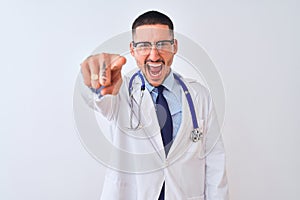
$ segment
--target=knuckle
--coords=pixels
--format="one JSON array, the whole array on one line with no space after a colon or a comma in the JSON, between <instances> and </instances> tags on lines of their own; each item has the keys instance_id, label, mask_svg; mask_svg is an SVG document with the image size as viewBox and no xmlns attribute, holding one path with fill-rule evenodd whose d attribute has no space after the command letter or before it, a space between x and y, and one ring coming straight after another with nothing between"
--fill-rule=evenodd
<instances>
[{"instance_id":1,"label":"knuckle","mask_svg":"<svg viewBox=\"0 0 300 200\"><path fill-rule=\"evenodd\" d=\"M111 58L111 54L106 53L103 53L99 54L99 56L98 61L101 66L103 63L109 64Z\"/></svg>"}]
</instances>

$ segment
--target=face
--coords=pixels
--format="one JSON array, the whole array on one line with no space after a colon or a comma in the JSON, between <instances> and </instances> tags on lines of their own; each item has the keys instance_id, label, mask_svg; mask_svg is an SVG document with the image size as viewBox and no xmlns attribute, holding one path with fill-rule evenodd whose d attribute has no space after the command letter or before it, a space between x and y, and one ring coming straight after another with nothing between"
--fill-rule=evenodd
<instances>
[{"instance_id":1,"label":"face","mask_svg":"<svg viewBox=\"0 0 300 200\"><path fill-rule=\"evenodd\" d=\"M167 25L157 24L155 25L144 25L137 27L133 36L133 43L130 44L130 50L131 54L135 59L138 66L140 68L148 82L155 87L161 85L170 72L170 68L173 61L174 56L177 51L177 41L172 39L173 37ZM145 43L143 42L151 42L149 43Z\"/></svg>"}]
</instances>

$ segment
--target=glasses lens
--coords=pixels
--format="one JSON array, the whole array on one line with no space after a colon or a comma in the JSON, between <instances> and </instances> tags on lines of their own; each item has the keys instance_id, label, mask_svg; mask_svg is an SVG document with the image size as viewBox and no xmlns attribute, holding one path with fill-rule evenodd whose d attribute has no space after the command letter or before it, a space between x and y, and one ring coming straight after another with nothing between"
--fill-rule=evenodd
<instances>
[{"instance_id":1,"label":"glasses lens","mask_svg":"<svg viewBox=\"0 0 300 200\"><path fill-rule=\"evenodd\" d=\"M172 45L171 42L173 41L158 41L156 44L156 48L159 50L167 51L171 49Z\"/></svg>"},{"instance_id":2,"label":"glasses lens","mask_svg":"<svg viewBox=\"0 0 300 200\"><path fill-rule=\"evenodd\" d=\"M141 43L137 43L136 48L137 52L142 55L145 55L149 53L151 49L151 45L152 47L151 43L147 42L139 42Z\"/></svg>"}]
</instances>

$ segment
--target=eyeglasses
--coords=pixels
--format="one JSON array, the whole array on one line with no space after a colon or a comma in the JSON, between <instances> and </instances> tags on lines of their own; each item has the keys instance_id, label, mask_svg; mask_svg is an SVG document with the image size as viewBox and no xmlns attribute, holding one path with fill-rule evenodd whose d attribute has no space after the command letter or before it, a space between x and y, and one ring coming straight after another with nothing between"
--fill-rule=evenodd
<instances>
[{"instance_id":1,"label":"eyeglasses","mask_svg":"<svg viewBox=\"0 0 300 200\"><path fill-rule=\"evenodd\" d=\"M171 52L173 51L172 46L174 43L174 39L170 40L163 40L152 43L150 42L137 42L135 43L134 41L132 42L133 46L136 50L139 55L146 55L150 54L152 47L155 46L157 50L161 53L166 52Z\"/></svg>"}]
</instances>

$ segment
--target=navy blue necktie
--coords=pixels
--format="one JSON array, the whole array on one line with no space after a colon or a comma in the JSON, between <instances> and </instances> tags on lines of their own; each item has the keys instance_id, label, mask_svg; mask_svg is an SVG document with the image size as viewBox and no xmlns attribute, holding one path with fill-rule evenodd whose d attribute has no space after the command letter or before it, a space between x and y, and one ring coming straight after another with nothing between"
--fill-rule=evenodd
<instances>
[{"instance_id":1,"label":"navy blue necktie","mask_svg":"<svg viewBox=\"0 0 300 200\"><path fill-rule=\"evenodd\" d=\"M163 95L164 86L161 85L157 87L158 91L158 96L156 100L156 108L157 116L161 131L161 134L163 142L165 149L166 157L172 144L173 134L173 126L171 114L166 100L164 96ZM164 181L159 198L159 200L164 200L165 188L165 183Z\"/></svg>"},{"instance_id":2,"label":"navy blue necktie","mask_svg":"<svg viewBox=\"0 0 300 200\"><path fill-rule=\"evenodd\" d=\"M156 101L156 111L160 128L161 130L161 134L165 150L166 155L167 155L172 144L173 134L173 128L172 117L166 100L164 96L163 95L164 86L161 85L157 87L158 91L158 95Z\"/></svg>"}]
</instances>

